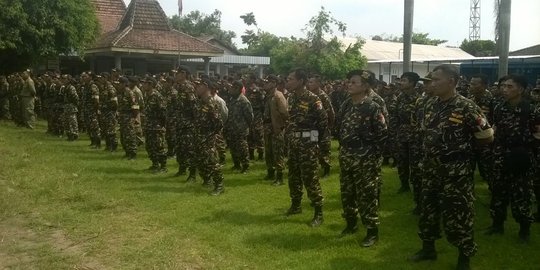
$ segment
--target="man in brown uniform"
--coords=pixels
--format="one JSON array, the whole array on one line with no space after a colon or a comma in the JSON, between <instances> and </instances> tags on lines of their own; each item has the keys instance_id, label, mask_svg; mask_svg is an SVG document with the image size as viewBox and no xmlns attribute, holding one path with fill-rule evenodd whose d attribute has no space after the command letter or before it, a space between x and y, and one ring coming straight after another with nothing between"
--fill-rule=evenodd
<instances>
[{"instance_id":1,"label":"man in brown uniform","mask_svg":"<svg viewBox=\"0 0 540 270\"><path fill-rule=\"evenodd\" d=\"M277 88L278 78L270 74L264 81L264 89L266 93L265 99L264 116L264 131L265 151L266 155L265 157L267 169L267 175L264 179L271 180L275 179L273 185L283 185L284 156L284 131L289 117L287 101L284 96Z\"/></svg>"}]
</instances>

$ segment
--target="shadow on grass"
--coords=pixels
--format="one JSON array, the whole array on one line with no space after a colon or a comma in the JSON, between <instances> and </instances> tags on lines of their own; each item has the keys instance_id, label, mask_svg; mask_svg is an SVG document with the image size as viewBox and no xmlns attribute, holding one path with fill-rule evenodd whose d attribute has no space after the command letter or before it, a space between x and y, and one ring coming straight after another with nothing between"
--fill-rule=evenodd
<instances>
[{"instance_id":1,"label":"shadow on grass","mask_svg":"<svg viewBox=\"0 0 540 270\"><path fill-rule=\"evenodd\" d=\"M221 223L225 222L233 225L244 226L248 225L253 226L273 226L282 224L286 223L293 224L301 224L308 225L308 219L302 220L295 216L287 217L284 214L285 210L281 209L276 209L274 214L264 214L260 215L252 214L246 211L225 210L215 211L210 215L199 219L197 221L204 224L209 223Z\"/></svg>"},{"instance_id":2,"label":"shadow on grass","mask_svg":"<svg viewBox=\"0 0 540 270\"><path fill-rule=\"evenodd\" d=\"M210 190L202 187L197 184L187 184L180 186L168 186L154 185L127 189L125 190L132 191L154 192L157 193L175 193L179 194L183 193L196 194L207 194Z\"/></svg>"}]
</instances>

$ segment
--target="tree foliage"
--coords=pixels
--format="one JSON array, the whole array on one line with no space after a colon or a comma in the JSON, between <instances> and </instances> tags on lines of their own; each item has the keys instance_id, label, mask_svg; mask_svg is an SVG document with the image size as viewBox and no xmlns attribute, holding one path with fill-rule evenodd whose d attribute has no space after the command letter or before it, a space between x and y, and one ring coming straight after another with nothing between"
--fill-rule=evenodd
<instances>
[{"instance_id":1,"label":"tree foliage","mask_svg":"<svg viewBox=\"0 0 540 270\"><path fill-rule=\"evenodd\" d=\"M492 56L498 55L497 54L497 47L495 42L491 40L476 40L470 41L466 39L464 39L460 46L461 49L470 54L477 57Z\"/></svg>"},{"instance_id":2,"label":"tree foliage","mask_svg":"<svg viewBox=\"0 0 540 270\"><path fill-rule=\"evenodd\" d=\"M436 46L447 42L447 40L435 39L429 38L429 33L424 33L418 32L420 33L413 32L412 37L412 43L415 44L428 45L432 45ZM392 35L383 34L379 35L372 36L372 40L384 41L393 42L397 42L402 43L403 41L403 36L400 37Z\"/></svg>"},{"instance_id":3,"label":"tree foliage","mask_svg":"<svg viewBox=\"0 0 540 270\"><path fill-rule=\"evenodd\" d=\"M39 62L48 57L75 52L82 56L85 49L92 45L99 33L99 24L90 0L42 0L38 1L32 0L0 0L0 33L0 72L10 72L22 69Z\"/></svg>"},{"instance_id":4,"label":"tree foliage","mask_svg":"<svg viewBox=\"0 0 540 270\"><path fill-rule=\"evenodd\" d=\"M169 20L173 28L180 31L195 37L207 36L211 36L236 49L233 39L237 36L235 32L221 29L221 11L216 9L214 12L208 15L199 11L193 11L184 16L173 15Z\"/></svg>"},{"instance_id":5,"label":"tree foliage","mask_svg":"<svg viewBox=\"0 0 540 270\"><path fill-rule=\"evenodd\" d=\"M367 62L366 58L362 56L360 50L363 43L360 39L349 47L345 48L344 46L334 34L336 31L345 36L346 27L345 23L339 21L332 16L333 15L322 7L317 15L311 18L303 30L306 34L306 38L299 38L291 37L289 38L279 37L259 29L255 32L254 30L246 30L245 35L242 36L243 43L247 45L247 48L242 50L246 54L271 57L271 68L274 73L284 74L297 67L304 68L310 72L317 73L328 79L341 79L351 70L361 68L365 66ZM254 13L247 13L241 17L248 26L255 25L257 27Z\"/></svg>"}]
</instances>

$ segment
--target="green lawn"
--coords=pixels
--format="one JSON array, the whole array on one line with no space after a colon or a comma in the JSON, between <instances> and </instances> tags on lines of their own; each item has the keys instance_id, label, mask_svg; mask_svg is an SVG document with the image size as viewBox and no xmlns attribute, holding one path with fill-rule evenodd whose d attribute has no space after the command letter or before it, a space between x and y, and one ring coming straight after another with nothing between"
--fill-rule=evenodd
<instances>
[{"instance_id":1,"label":"green lawn","mask_svg":"<svg viewBox=\"0 0 540 270\"><path fill-rule=\"evenodd\" d=\"M184 184L184 178L175 178L176 162L170 159L169 173L157 175L144 171L150 164L143 149L139 150L138 160L131 162L122 159L122 151L112 154L89 148L86 136L73 143L46 134L43 122L39 122L35 130L17 128L10 122L0 122L0 269L315 269L453 269L458 252L443 239L437 242L439 258L436 262L416 263L407 262L407 258L421 247L421 242L417 236L417 217L409 214L413 206L411 194L397 195L398 181L395 169L385 167L383 171L384 186L382 196L380 242L370 249L359 248L359 241L364 237L365 231L343 238L337 238L344 225L341 213L337 164L332 168L332 177L321 182L325 198L325 223L319 228L307 227L313 212L305 195L302 214L287 218L282 215L289 206L287 185L275 187L263 180L266 171L262 162L255 162L246 176L230 172L230 161L224 168L226 193L222 196L212 198L200 184ZM528 245L519 244L517 238L518 227L512 219L507 222L505 236L485 237L481 231L489 226L488 205L489 197L485 183L477 181L477 209L476 234L480 252L472 260L473 269L540 269L540 255L539 226L532 226L532 242ZM334 150L333 160L335 165L338 156Z\"/></svg>"}]
</instances>

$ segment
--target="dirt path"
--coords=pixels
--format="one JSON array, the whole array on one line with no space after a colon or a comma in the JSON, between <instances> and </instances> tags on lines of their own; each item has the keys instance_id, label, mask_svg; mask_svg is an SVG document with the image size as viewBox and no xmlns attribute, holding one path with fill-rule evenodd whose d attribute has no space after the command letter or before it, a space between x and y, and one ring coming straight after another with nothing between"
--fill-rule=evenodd
<instances>
[{"instance_id":1,"label":"dirt path","mask_svg":"<svg viewBox=\"0 0 540 270\"><path fill-rule=\"evenodd\" d=\"M70 262L75 261L75 265L70 265L66 262L65 267L71 269L81 269L85 270L98 269L110 269L96 259L90 256L85 251L85 243L93 238L91 237L79 242L75 242L69 239L63 231L57 228L52 227L38 232L30 228L28 221L22 217L7 218L9 219L0 220L0 269L37 269L45 258L40 254L44 248L47 249L59 258L71 258ZM50 253L44 256L50 256Z\"/></svg>"}]
</instances>

